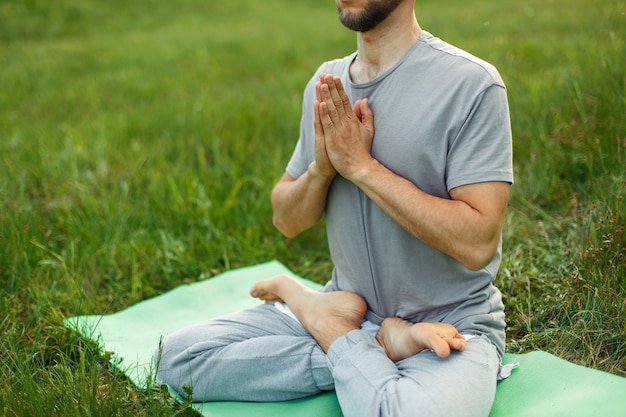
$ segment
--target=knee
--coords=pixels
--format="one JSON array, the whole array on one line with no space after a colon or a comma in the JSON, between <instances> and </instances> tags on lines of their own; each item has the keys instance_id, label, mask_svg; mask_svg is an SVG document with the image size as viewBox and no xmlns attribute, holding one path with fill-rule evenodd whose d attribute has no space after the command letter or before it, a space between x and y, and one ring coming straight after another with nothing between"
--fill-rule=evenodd
<instances>
[{"instance_id":1,"label":"knee","mask_svg":"<svg viewBox=\"0 0 626 417\"><path fill-rule=\"evenodd\" d=\"M162 382L168 382L161 379L161 374L163 369L168 369L171 367L172 357L172 351L165 348L165 340L161 339L158 345L153 354L153 363L154 369L158 379Z\"/></svg>"},{"instance_id":2,"label":"knee","mask_svg":"<svg viewBox=\"0 0 626 417\"><path fill-rule=\"evenodd\" d=\"M166 384L176 391L180 396L186 396L185 385L189 383L189 368L188 361L181 360L181 357L185 356L185 350L169 343L167 338L160 341L158 346L153 353L153 359L154 373L157 383L162 384ZM187 361L187 371L186 373L181 365ZM185 373L188 378L185 378Z\"/></svg>"},{"instance_id":3,"label":"knee","mask_svg":"<svg viewBox=\"0 0 626 417\"><path fill-rule=\"evenodd\" d=\"M167 355L164 354L164 346L163 339L161 339L157 347L153 353L153 364L155 368L156 371L158 372L161 367L161 365L166 359L167 361Z\"/></svg>"}]
</instances>

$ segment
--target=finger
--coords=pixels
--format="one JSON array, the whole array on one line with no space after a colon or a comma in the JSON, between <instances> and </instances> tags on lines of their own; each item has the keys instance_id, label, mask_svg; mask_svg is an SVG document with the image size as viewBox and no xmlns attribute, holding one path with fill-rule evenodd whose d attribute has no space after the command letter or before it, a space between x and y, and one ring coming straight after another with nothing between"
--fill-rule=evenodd
<instances>
[{"instance_id":1,"label":"finger","mask_svg":"<svg viewBox=\"0 0 626 417\"><path fill-rule=\"evenodd\" d=\"M316 138L322 136L323 136L324 132L323 131L323 127L321 121L320 110L320 106L321 102L317 99L314 103L314 131Z\"/></svg>"},{"instance_id":2,"label":"finger","mask_svg":"<svg viewBox=\"0 0 626 417\"><path fill-rule=\"evenodd\" d=\"M341 117L348 115L350 117L352 108L349 108L350 111L346 112L344 106L344 104L338 90L338 84L341 84L340 78L329 75L326 78L326 83L328 86L331 98L338 115Z\"/></svg>"},{"instance_id":3,"label":"finger","mask_svg":"<svg viewBox=\"0 0 626 417\"><path fill-rule=\"evenodd\" d=\"M365 99L359 100L358 107L358 117L361 122L366 129L370 132L374 132L374 116L373 112L369 106L369 102L367 98ZM354 112L357 114L357 111Z\"/></svg>"},{"instance_id":4,"label":"finger","mask_svg":"<svg viewBox=\"0 0 626 417\"><path fill-rule=\"evenodd\" d=\"M330 113L328 103L324 101L319 104L319 109L320 121L322 128L323 133L326 135L331 135L334 131L335 127L335 123ZM336 118L336 111L335 113L334 113Z\"/></svg>"},{"instance_id":5,"label":"finger","mask_svg":"<svg viewBox=\"0 0 626 417\"><path fill-rule=\"evenodd\" d=\"M356 100L353 107L353 111L356 117L360 120L361 120L362 116L360 104L362 100L363 99L359 99L357 100Z\"/></svg>"},{"instance_id":6,"label":"finger","mask_svg":"<svg viewBox=\"0 0 626 417\"><path fill-rule=\"evenodd\" d=\"M344 113L350 115L352 112L352 107L348 96L345 90L342 82L339 77L334 77L333 81L337 91L340 100L343 107Z\"/></svg>"},{"instance_id":7,"label":"finger","mask_svg":"<svg viewBox=\"0 0 626 417\"><path fill-rule=\"evenodd\" d=\"M338 126L340 123L340 118L332 98L328 84L322 84L320 87L322 101L320 107L320 112L322 123L325 128L324 116L327 116L332 125Z\"/></svg>"},{"instance_id":8,"label":"finger","mask_svg":"<svg viewBox=\"0 0 626 417\"><path fill-rule=\"evenodd\" d=\"M315 85L316 93L316 99L319 101L323 100L321 99L321 95L320 90L321 85L325 83L326 73L322 72L319 76L319 81L317 81Z\"/></svg>"}]
</instances>

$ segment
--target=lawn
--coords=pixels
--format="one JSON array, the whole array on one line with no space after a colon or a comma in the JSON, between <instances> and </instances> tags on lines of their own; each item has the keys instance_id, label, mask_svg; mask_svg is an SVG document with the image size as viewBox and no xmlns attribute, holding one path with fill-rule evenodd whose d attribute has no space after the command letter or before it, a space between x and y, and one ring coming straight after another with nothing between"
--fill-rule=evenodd
<instances>
[{"instance_id":1,"label":"lawn","mask_svg":"<svg viewBox=\"0 0 626 417\"><path fill-rule=\"evenodd\" d=\"M157 388L139 392L110 365L110 355L62 326L62 319L72 315L111 313L185 283L205 279L223 271L276 258L300 275L324 282L331 271L324 228L320 226L294 239L285 239L272 227L269 192L284 170L298 135L302 89L320 62L349 54L355 49L354 34L341 27L332 2L316 0L258 2L249 0L221 2L193 0L75 1L0 1L0 355L0 415L115 416L194 415ZM504 260L496 283L504 293L508 326L508 351L515 353L541 349L577 363L626 376L626 77L626 4L621 0L476 1L417 2L418 18L424 29L495 64L507 83L513 124L516 180L503 236Z\"/></svg>"}]
</instances>

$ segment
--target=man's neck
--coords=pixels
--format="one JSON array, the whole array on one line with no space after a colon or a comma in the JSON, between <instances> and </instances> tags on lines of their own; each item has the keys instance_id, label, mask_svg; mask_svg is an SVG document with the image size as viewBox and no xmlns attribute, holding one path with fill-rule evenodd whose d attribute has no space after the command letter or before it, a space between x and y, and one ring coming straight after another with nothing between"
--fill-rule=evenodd
<instances>
[{"instance_id":1,"label":"man's neck","mask_svg":"<svg viewBox=\"0 0 626 417\"><path fill-rule=\"evenodd\" d=\"M395 65L421 36L422 31L415 17L413 9L413 1L399 6L389 17L375 28L367 32L357 32L357 38L358 54L350 69L351 80L356 83L362 83L372 80Z\"/></svg>"}]
</instances>

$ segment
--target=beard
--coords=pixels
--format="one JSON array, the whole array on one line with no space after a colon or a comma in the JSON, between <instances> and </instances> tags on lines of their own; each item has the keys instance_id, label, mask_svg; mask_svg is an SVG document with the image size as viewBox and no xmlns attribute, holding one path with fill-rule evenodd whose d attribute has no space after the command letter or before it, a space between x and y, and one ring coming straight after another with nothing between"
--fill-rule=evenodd
<instances>
[{"instance_id":1,"label":"beard","mask_svg":"<svg viewBox=\"0 0 626 417\"><path fill-rule=\"evenodd\" d=\"M390 15L398 6L404 0L369 0L367 4L363 10L359 12L348 12L342 9L337 4L340 22L347 28L359 32L366 32L376 27Z\"/></svg>"}]
</instances>

